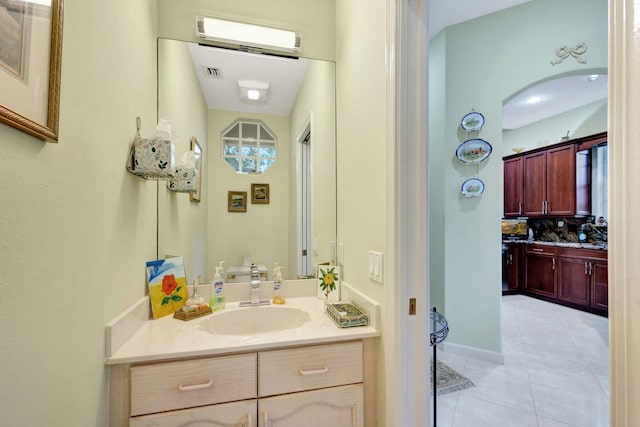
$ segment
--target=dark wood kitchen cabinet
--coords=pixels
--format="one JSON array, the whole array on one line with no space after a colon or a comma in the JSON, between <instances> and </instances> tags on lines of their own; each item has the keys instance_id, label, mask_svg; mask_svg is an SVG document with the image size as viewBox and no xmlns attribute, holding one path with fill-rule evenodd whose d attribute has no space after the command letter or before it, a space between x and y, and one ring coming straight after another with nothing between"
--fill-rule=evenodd
<instances>
[{"instance_id":1,"label":"dark wood kitchen cabinet","mask_svg":"<svg viewBox=\"0 0 640 427\"><path fill-rule=\"evenodd\" d=\"M515 243L506 243L505 263L506 263L504 274L505 274L503 285L503 294L510 294L517 293L521 290L522 274L522 266L523 248L525 245L513 242Z\"/></svg>"},{"instance_id":2,"label":"dark wood kitchen cabinet","mask_svg":"<svg viewBox=\"0 0 640 427\"><path fill-rule=\"evenodd\" d=\"M558 248L558 299L569 303L576 304L582 307L588 307L594 310L606 313L608 306L608 278L607 251L570 248Z\"/></svg>"},{"instance_id":3,"label":"dark wood kitchen cabinet","mask_svg":"<svg viewBox=\"0 0 640 427\"><path fill-rule=\"evenodd\" d=\"M523 216L572 216L576 214L577 187L576 182L576 145L572 144L554 148L524 156L523 171Z\"/></svg>"},{"instance_id":4,"label":"dark wood kitchen cabinet","mask_svg":"<svg viewBox=\"0 0 640 427\"><path fill-rule=\"evenodd\" d=\"M525 255L524 288L525 292L550 299L555 299L557 295L556 268L556 248L553 246L544 246L532 244L526 246Z\"/></svg>"},{"instance_id":5,"label":"dark wood kitchen cabinet","mask_svg":"<svg viewBox=\"0 0 640 427\"><path fill-rule=\"evenodd\" d=\"M606 132L535 149L524 153L503 157L504 172L504 217L526 216L531 217L562 217L587 216L591 214L591 168L589 146L606 141L607 135Z\"/></svg>"},{"instance_id":6,"label":"dark wood kitchen cabinet","mask_svg":"<svg viewBox=\"0 0 640 427\"><path fill-rule=\"evenodd\" d=\"M608 305L608 279L607 250L559 247L532 244L526 246L524 258L524 293L530 295L598 314L607 315Z\"/></svg>"},{"instance_id":7,"label":"dark wood kitchen cabinet","mask_svg":"<svg viewBox=\"0 0 640 427\"><path fill-rule=\"evenodd\" d=\"M523 157L518 157L504 161L504 217L510 217L518 216L522 215L523 199Z\"/></svg>"}]
</instances>

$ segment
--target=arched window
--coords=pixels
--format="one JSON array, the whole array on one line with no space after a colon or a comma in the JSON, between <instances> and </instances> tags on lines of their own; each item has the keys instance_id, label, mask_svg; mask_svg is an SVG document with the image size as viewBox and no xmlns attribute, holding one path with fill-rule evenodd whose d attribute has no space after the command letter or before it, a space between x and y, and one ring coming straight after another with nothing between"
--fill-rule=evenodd
<instances>
[{"instance_id":1,"label":"arched window","mask_svg":"<svg viewBox=\"0 0 640 427\"><path fill-rule=\"evenodd\" d=\"M262 121L243 119L239 119L234 122L222 132L222 140L223 158L237 173L262 173L275 162L277 150L276 147L277 139Z\"/></svg>"}]
</instances>

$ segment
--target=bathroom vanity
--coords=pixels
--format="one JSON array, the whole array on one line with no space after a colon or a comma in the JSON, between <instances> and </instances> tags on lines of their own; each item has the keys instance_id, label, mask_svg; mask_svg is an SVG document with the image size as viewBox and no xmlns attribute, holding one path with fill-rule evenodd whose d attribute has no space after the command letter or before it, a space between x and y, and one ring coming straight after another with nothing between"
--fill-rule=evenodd
<instances>
[{"instance_id":1,"label":"bathroom vanity","mask_svg":"<svg viewBox=\"0 0 640 427\"><path fill-rule=\"evenodd\" d=\"M244 334L217 334L213 327L218 316L225 321L244 314L253 316L262 309L269 310L275 307L254 307L254 315L234 303L229 303L225 311L187 322L168 317L155 320L146 320L144 299L107 326L107 364L110 370L110 426L165 426L190 425L259 426L325 426L330 425L353 426L375 425L376 369L377 338L380 334L375 326L339 329L324 312L323 301L313 297L287 299L287 308L308 314L308 320L291 328L276 331L269 327Z\"/></svg>"}]
</instances>

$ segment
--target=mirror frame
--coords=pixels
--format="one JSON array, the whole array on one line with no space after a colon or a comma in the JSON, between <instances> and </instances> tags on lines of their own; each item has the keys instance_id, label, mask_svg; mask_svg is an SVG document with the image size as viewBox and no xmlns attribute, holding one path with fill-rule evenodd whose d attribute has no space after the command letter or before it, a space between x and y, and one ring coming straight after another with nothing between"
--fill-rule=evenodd
<instances>
[{"instance_id":1,"label":"mirror frame","mask_svg":"<svg viewBox=\"0 0 640 427\"><path fill-rule=\"evenodd\" d=\"M4 123L26 133L48 142L58 143L59 111L60 85L61 75L62 42L63 24L64 0L52 0L51 7L51 21L50 44L49 67L49 78L48 95L46 100L47 106L47 115L46 124L39 123L32 119L18 113L5 106L0 104L0 122Z\"/></svg>"}]
</instances>

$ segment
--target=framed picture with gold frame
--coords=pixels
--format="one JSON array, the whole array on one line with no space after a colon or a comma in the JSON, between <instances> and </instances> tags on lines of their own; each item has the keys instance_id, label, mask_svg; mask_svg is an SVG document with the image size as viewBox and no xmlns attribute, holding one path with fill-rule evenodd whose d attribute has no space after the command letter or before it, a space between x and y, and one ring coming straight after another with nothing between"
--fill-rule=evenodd
<instances>
[{"instance_id":1,"label":"framed picture with gold frame","mask_svg":"<svg viewBox=\"0 0 640 427\"><path fill-rule=\"evenodd\" d=\"M252 204L270 204L270 197L269 184L261 184L255 183L251 185L251 192L252 196L251 200Z\"/></svg>"},{"instance_id":2,"label":"framed picture with gold frame","mask_svg":"<svg viewBox=\"0 0 640 427\"><path fill-rule=\"evenodd\" d=\"M247 212L247 192L233 191L228 191L228 212Z\"/></svg>"},{"instance_id":3,"label":"framed picture with gold frame","mask_svg":"<svg viewBox=\"0 0 640 427\"><path fill-rule=\"evenodd\" d=\"M0 0L0 27L5 31L0 31L0 122L48 142L58 142L60 83L62 48L63 10L63 0L52 0L48 2L37 2L13 0Z\"/></svg>"},{"instance_id":4,"label":"framed picture with gold frame","mask_svg":"<svg viewBox=\"0 0 640 427\"><path fill-rule=\"evenodd\" d=\"M190 149L194 152L195 162L195 166L197 171L198 181L198 188L196 192L191 192L189 196L190 201L200 202L201 198L202 178L203 174L202 170L203 166L202 153L202 149L197 140L195 136L191 138Z\"/></svg>"}]
</instances>

